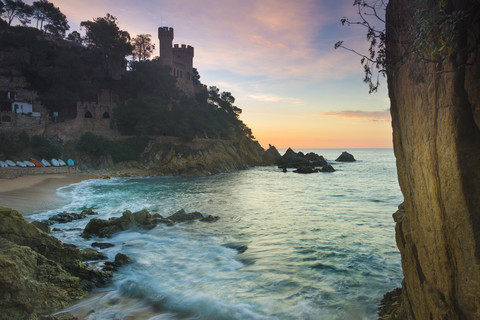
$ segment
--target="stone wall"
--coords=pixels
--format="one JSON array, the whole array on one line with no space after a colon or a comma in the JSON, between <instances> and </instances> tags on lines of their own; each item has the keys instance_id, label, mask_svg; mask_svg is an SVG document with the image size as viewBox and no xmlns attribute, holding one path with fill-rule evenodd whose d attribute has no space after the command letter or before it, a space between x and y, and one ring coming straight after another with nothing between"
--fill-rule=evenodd
<instances>
[{"instance_id":1,"label":"stone wall","mask_svg":"<svg viewBox=\"0 0 480 320\"><path fill-rule=\"evenodd\" d=\"M405 277L402 287L402 316L408 319L480 319L480 91L480 59L469 59L475 63L465 67L454 65L452 61L444 65L421 62L405 50L410 41L408 32L413 14L407 8L413 2L405 0L390 0L387 10L387 50L391 62L388 67L388 84L391 107L394 147L397 163L399 183L405 199L404 207L396 213L396 239L402 258L402 265ZM458 31L458 48L473 48L472 54L478 54L478 39L466 38L467 34L480 34L479 21L474 21L468 28ZM479 17L478 1L468 0L451 0L448 8L457 10L465 9L474 17Z\"/></svg>"}]
</instances>

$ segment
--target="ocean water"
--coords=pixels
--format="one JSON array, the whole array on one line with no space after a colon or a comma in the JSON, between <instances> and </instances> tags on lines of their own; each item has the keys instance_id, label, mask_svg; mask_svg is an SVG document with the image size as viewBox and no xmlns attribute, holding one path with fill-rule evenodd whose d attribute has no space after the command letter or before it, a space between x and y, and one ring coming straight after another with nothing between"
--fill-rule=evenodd
<instances>
[{"instance_id":1,"label":"ocean water","mask_svg":"<svg viewBox=\"0 0 480 320\"><path fill-rule=\"evenodd\" d=\"M134 229L117 234L109 239L93 238L87 241L79 236L88 219L55 226L63 230L51 233L65 242L73 243L81 248L88 247L95 241L115 243L114 247L102 250L112 260L118 251L129 255L133 261L115 273L112 285L99 289L93 297L67 309L88 319L375 319L378 306L383 294L401 285L402 274L399 253L396 247L392 214L403 200L397 181L394 155L392 149L349 149L358 161L353 163L337 163L333 161L344 150L300 150L306 152L313 151L324 156L338 170L333 173L297 174L290 171L285 174L275 167L258 167L243 171L198 178L171 177L121 178L89 180L59 189L57 193L67 201L61 208L39 213L32 218L41 220L62 211L77 212L92 206L102 219L119 216L126 210L136 211L146 209L166 217L181 209L219 216L220 220L213 223L192 222L170 226L160 225L149 231ZM230 247L235 245L249 247L242 253Z\"/></svg>"}]
</instances>

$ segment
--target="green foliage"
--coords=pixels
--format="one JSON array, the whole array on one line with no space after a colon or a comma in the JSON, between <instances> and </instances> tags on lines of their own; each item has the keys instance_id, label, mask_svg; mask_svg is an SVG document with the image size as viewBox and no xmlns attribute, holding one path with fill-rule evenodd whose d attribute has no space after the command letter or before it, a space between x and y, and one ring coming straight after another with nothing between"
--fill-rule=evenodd
<instances>
[{"instance_id":1,"label":"green foliage","mask_svg":"<svg viewBox=\"0 0 480 320\"><path fill-rule=\"evenodd\" d=\"M63 46L52 46L50 41L41 37L41 32L35 28L21 27L12 27L0 35L0 47L10 47L13 53L5 57L7 63L23 72L32 89L39 93L39 99L45 107L52 111L60 112L60 117L69 116L75 116L76 101L91 101L95 99L100 84L104 82L102 66L97 52L78 46L67 47ZM29 54L27 59L25 53Z\"/></svg>"},{"instance_id":2,"label":"green foliage","mask_svg":"<svg viewBox=\"0 0 480 320\"><path fill-rule=\"evenodd\" d=\"M65 15L61 12L59 8L54 6L54 5L46 0L40 0L38 1L34 1L31 9L31 13L33 17L37 20L37 28L44 31L54 35L64 37L66 32L70 27L67 20Z\"/></svg>"},{"instance_id":3,"label":"green foliage","mask_svg":"<svg viewBox=\"0 0 480 320\"><path fill-rule=\"evenodd\" d=\"M363 81L369 86L369 93L377 92L380 82L380 76L385 76L386 55L385 44L386 39L384 26L385 22L382 14L385 10L388 1L384 0L376 1L358 0L354 0L353 5L357 7L359 21L353 21L345 17L340 20L342 24L348 26L357 25L366 28L366 37L369 44L368 53L363 53L347 47L343 45L344 41L337 41L334 46L334 49L341 48L352 52L361 57L360 61L364 71L364 77ZM374 24L374 22L381 24L382 28L377 28Z\"/></svg>"},{"instance_id":4,"label":"green foliage","mask_svg":"<svg viewBox=\"0 0 480 320\"><path fill-rule=\"evenodd\" d=\"M149 141L150 140L146 137L137 136L139 137L131 137L124 140L114 141L107 141L107 151L111 156L113 161L117 163L124 161L139 160L141 154L145 149Z\"/></svg>"},{"instance_id":5,"label":"green foliage","mask_svg":"<svg viewBox=\"0 0 480 320\"><path fill-rule=\"evenodd\" d=\"M114 118L116 119L119 130L126 135L162 135L169 131L173 124L168 121L168 111L167 104L158 97L150 95L141 95L137 98L128 100L126 103L114 109Z\"/></svg>"},{"instance_id":6,"label":"green foliage","mask_svg":"<svg viewBox=\"0 0 480 320\"><path fill-rule=\"evenodd\" d=\"M171 75L170 68L167 66L161 65L157 60L147 61L133 61L130 66L131 70L127 73L125 87L125 91L129 98L135 98L141 95L151 95L166 101L180 98L180 92L176 85L176 79Z\"/></svg>"},{"instance_id":7,"label":"green foliage","mask_svg":"<svg viewBox=\"0 0 480 320\"><path fill-rule=\"evenodd\" d=\"M130 43L130 36L127 31L119 30L117 18L107 13L106 17L100 17L96 18L92 21L82 21L80 26L85 28L86 32L84 41L88 47L97 49L102 53L105 60L119 58L125 58L125 56L130 55L133 49Z\"/></svg>"},{"instance_id":8,"label":"green foliage","mask_svg":"<svg viewBox=\"0 0 480 320\"><path fill-rule=\"evenodd\" d=\"M145 61L149 59L153 53L155 49L155 45L156 44L152 43L151 37L153 37L149 34L139 34L138 36L132 39L131 43L133 47L132 55L134 60L141 61Z\"/></svg>"},{"instance_id":9,"label":"green foliage","mask_svg":"<svg viewBox=\"0 0 480 320\"><path fill-rule=\"evenodd\" d=\"M447 9L447 2L444 0L432 2L425 0L417 0L412 3L413 19L414 23L409 27L409 32L412 50L417 58L424 61L443 64L451 59L452 55L456 54L455 61L457 64L461 64L466 55L465 49L461 49L458 42L459 30L467 21L472 19L476 11L472 8L469 10L455 10Z\"/></svg>"},{"instance_id":10,"label":"green foliage","mask_svg":"<svg viewBox=\"0 0 480 320\"><path fill-rule=\"evenodd\" d=\"M11 157L18 153L22 152L30 146L30 140L27 134L23 131L17 135L6 132L0 134L0 153L4 154L7 157Z\"/></svg>"},{"instance_id":11,"label":"green foliage","mask_svg":"<svg viewBox=\"0 0 480 320\"><path fill-rule=\"evenodd\" d=\"M79 151L91 155L98 156L106 154L107 140L103 136L99 136L94 134L89 131L81 136L75 147Z\"/></svg>"},{"instance_id":12,"label":"green foliage","mask_svg":"<svg viewBox=\"0 0 480 320\"><path fill-rule=\"evenodd\" d=\"M451 1L443 0L436 1L426 0L415 0L408 2L408 6L403 14L411 16L408 32L408 38L401 41L404 51L395 53L391 52L388 58L386 54L385 45L386 40L383 14L389 1L383 0L354 0L353 6L357 6L359 21L353 21L345 17L341 19L342 25L359 25L366 28L367 41L370 45L367 53L365 54L344 46L343 41L335 42L334 49L343 48L360 56L365 76L364 80L369 86L369 92L375 92L378 88L380 75L385 76L386 65L401 62L412 57L420 62L434 63L439 72L451 72L461 67L471 64L478 56L478 49L479 37L470 26L479 22L480 18L480 6L479 2L473 2L468 6L461 9L454 7ZM453 62L454 70L444 70L443 65L448 61ZM469 47L464 45L467 38L475 39L475 43ZM381 23L382 28L376 28L372 22Z\"/></svg>"},{"instance_id":13,"label":"green foliage","mask_svg":"<svg viewBox=\"0 0 480 320\"><path fill-rule=\"evenodd\" d=\"M0 12L4 18L5 17L8 24L10 26L13 20L16 18L20 21L22 25L28 24L30 22L30 18L32 11L32 7L25 3L21 0L2 0L1 5L2 3L2 9Z\"/></svg>"},{"instance_id":14,"label":"green foliage","mask_svg":"<svg viewBox=\"0 0 480 320\"><path fill-rule=\"evenodd\" d=\"M149 139L145 137L133 137L117 141L109 140L101 136L96 135L90 132L87 132L81 136L75 147L75 149L83 153L96 157L109 154L114 162L118 162L134 160L138 160L148 143Z\"/></svg>"},{"instance_id":15,"label":"green foliage","mask_svg":"<svg viewBox=\"0 0 480 320\"><path fill-rule=\"evenodd\" d=\"M34 135L31 139L32 152L37 156L41 158L58 158L61 154L61 149L53 144L48 140L38 135Z\"/></svg>"}]
</instances>

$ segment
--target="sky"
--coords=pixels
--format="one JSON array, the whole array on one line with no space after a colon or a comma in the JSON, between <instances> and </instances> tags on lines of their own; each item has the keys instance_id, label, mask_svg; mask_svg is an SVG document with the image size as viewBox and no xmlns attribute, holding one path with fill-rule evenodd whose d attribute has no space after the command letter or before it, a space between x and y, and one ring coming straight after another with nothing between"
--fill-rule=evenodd
<instances>
[{"instance_id":1,"label":"sky","mask_svg":"<svg viewBox=\"0 0 480 320\"><path fill-rule=\"evenodd\" d=\"M161 26L174 27L174 43L191 45L195 48L194 65L199 71L203 84L220 87L220 91L229 91L236 98L235 105L243 110L241 118L252 130L255 137L265 149L270 144L282 149L290 147L300 149L325 148L392 148L392 134L388 94L385 80L376 94L368 94L368 87L363 81L363 69L358 56L343 49L334 50L334 44L341 39L346 46L365 52L367 47L365 32L360 26L342 26L339 20L343 17L356 19L357 13L352 0L116 0L49 0L66 15L72 30L80 30L80 22L111 14L118 19L120 28L129 32L132 37L141 34L151 34L157 43L157 56L158 50L157 28ZM378 28L384 28L378 21Z\"/></svg>"}]
</instances>

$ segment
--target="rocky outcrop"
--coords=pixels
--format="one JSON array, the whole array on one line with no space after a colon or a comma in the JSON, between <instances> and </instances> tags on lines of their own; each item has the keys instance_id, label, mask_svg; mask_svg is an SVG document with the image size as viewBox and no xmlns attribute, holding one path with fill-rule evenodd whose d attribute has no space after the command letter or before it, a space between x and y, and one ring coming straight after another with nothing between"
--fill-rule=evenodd
<instances>
[{"instance_id":1,"label":"rocky outcrop","mask_svg":"<svg viewBox=\"0 0 480 320\"><path fill-rule=\"evenodd\" d=\"M282 169L285 173L287 168L296 168L295 173L300 173L304 174L320 172L333 172L335 171L332 166L327 163L323 156L316 154L312 152L305 154L302 152L296 152L289 148L288 148L284 155L277 161L278 167Z\"/></svg>"},{"instance_id":2,"label":"rocky outcrop","mask_svg":"<svg viewBox=\"0 0 480 320\"><path fill-rule=\"evenodd\" d=\"M99 214L91 209L85 209L80 213L76 213L62 212L58 214L52 216L47 220L40 222L48 226L52 225L56 223L67 223L76 220L84 219L88 217L87 216L91 215L95 215ZM38 223L39 222L35 221L37 227L39 227Z\"/></svg>"},{"instance_id":3,"label":"rocky outcrop","mask_svg":"<svg viewBox=\"0 0 480 320\"><path fill-rule=\"evenodd\" d=\"M258 142L246 138L237 140L199 139L188 141L173 137L156 137L150 141L138 161L131 161L114 164L109 162L102 163L102 165L96 166L94 161L84 160L81 166L82 170L87 172L105 177L110 176L157 176L170 175L193 176L204 176L244 169L255 166L275 164L275 147L271 147L268 152L263 149Z\"/></svg>"},{"instance_id":4,"label":"rocky outcrop","mask_svg":"<svg viewBox=\"0 0 480 320\"><path fill-rule=\"evenodd\" d=\"M220 140L198 139L191 142L185 142L180 139L170 138L157 138L149 143L140 162L143 167L152 175L171 175L194 176L210 175L225 172L248 168L253 166L274 164L268 162L268 156L265 155L265 150L256 142L248 139L236 140Z\"/></svg>"},{"instance_id":5,"label":"rocky outcrop","mask_svg":"<svg viewBox=\"0 0 480 320\"><path fill-rule=\"evenodd\" d=\"M281 157L280 153L278 151L275 147L276 146L269 145L269 147L265 152L263 156L263 161L267 164L277 164Z\"/></svg>"},{"instance_id":6,"label":"rocky outcrop","mask_svg":"<svg viewBox=\"0 0 480 320\"><path fill-rule=\"evenodd\" d=\"M112 276L110 272L92 269L83 262L86 258L99 253L94 250L81 251L70 245L65 245L58 240L43 232L34 225L29 223L17 211L0 206L0 319L36 319L41 316L60 310L76 300L84 297L92 287L106 284Z\"/></svg>"},{"instance_id":7,"label":"rocky outcrop","mask_svg":"<svg viewBox=\"0 0 480 320\"><path fill-rule=\"evenodd\" d=\"M404 204L395 215L397 243L401 253L404 276L402 287L402 317L408 319L480 319L480 107L480 67L478 35L480 31L479 22L479 2L471 0L448 0L448 11L463 10L468 13L467 19L474 19L457 26L455 44L449 43L453 58L444 64L421 62L404 49L412 42L409 38L414 13L408 9L412 1L402 0L390 0L387 9L387 24L388 84L391 107L394 149L397 162L399 184L405 199ZM467 65L461 65L465 47L471 49ZM438 2L423 2L430 5ZM426 8L426 15L432 8Z\"/></svg>"},{"instance_id":8,"label":"rocky outcrop","mask_svg":"<svg viewBox=\"0 0 480 320\"><path fill-rule=\"evenodd\" d=\"M334 161L341 162L352 162L356 161L353 155L345 151L346 152L342 152L342 154Z\"/></svg>"},{"instance_id":9,"label":"rocky outcrop","mask_svg":"<svg viewBox=\"0 0 480 320\"><path fill-rule=\"evenodd\" d=\"M128 210L123 213L121 217L115 217L108 220L98 219L97 218L91 219L83 231L82 236L85 238L89 238L92 236L97 236L102 238L106 238L110 237L114 234L123 231L136 227L148 230L152 229L156 226L161 223L168 225L172 225L175 223L198 220L204 222L213 222L219 219L218 217L210 215L206 216L199 212L186 213L184 209L182 209L167 218L163 218L160 214L151 214L148 210L144 209L134 213Z\"/></svg>"}]
</instances>

